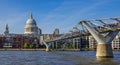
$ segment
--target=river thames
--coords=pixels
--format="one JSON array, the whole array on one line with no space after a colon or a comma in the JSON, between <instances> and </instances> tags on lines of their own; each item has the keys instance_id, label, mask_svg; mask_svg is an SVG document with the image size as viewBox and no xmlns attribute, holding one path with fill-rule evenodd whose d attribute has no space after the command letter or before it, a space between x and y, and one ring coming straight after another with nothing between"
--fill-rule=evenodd
<instances>
[{"instance_id":1,"label":"river thames","mask_svg":"<svg viewBox=\"0 0 120 65\"><path fill-rule=\"evenodd\" d=\"M120 52L114 52L114 58L109 60L99 61L97 60L95 54L97 53L94 51L82 51L78 52L64 51L47 52L44 51L0 51L0 65L120 65Z\"/></svg>"}]
</instances>

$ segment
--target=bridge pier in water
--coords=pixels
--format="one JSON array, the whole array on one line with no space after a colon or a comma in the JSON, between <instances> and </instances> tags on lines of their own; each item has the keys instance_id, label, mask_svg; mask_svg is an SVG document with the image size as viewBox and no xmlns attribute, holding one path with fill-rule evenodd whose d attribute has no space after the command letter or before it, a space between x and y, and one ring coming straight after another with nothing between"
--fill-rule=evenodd
<instances>
[{"instance_id":1,"label":"bridge pier in water","mask_svg":"<svg viewBox=\"0 0 120 65\"><path fill-rule=\"evenodd\" d=\"M111 44L98 44L97 47L97 55L96 53L97 58L113 58L113 54Z\"/></svg>"},{"instance_id":2,"label":"bridge pier in water","mask_svg":"<svg viewBox=\"0 0 120 65\"><path fill-rule=\"evenodd\" d=\"M46 46L46 52L49 52L50 50L48 46Z\"/></svg>"},{"instance_id":3,"label":"bridge pier in water","mask_svg":"<svg viewBox=\"0 0 120 65\"><path fill-rule=\"evenodd\" d=\"M92 23L89 21L80 21L80 25L81 23L90 33L98 43L97 47L96 56L98 58L113 58L113 53L111 45L111 43L114 38L119 32L120 31L111 31L105 34L99 33L98 30L96 30Z\"/></svg>"},{"instance_id":4,"label":"bridge pier in water","mask_svg":"<svg viewBox=\"0 0 120 65\"><path fill-rule=\"evenodd\" d=\"M49 49L50 45L51 44L48 44L44 41L41 42L46 46L46 51L45 49L46 52L50 51L50 47Z\"/></svg>"}]
</instances>

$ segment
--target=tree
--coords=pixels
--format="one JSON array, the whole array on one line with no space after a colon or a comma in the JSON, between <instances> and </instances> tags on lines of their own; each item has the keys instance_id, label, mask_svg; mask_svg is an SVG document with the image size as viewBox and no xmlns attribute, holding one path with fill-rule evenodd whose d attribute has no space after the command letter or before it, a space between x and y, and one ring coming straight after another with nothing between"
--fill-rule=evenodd
<instances>
[{"instance_id":1,"label":"tree","mask_svg":"<svg viewBox=\"0 0 120 65\"><path fill-rule=\"evenodd\" d=\"M86 44L85 48L89 48L89 46L90 45Z\"/></svg>"},{"instance_id":2,"label":"tree","mask_svg":"<svg viewBox=\"0 0 120 65\"><path fill-rule=\"evenodd\" d=\"M28 44L26 42L24 45L24 48L28 48Z\"/></svg>"},{"instance_id":3,"label":"tree","mask_svg":"<svg viewBox=\"0 0 120 65\"><path fill-rule=\"evenodd\" d=\"M58 44L56 42L56 49L58 49Z\"/></svg>"},{"instance_id":4,"label":"tree","mask_svg":"<svg viewBox=\"0 0 120 65\"><path fill-rule=\"evenodd\" d=\"M33 44L31 44L30 43L29 48L33 48Z\"/></svg>"}]
</instances>

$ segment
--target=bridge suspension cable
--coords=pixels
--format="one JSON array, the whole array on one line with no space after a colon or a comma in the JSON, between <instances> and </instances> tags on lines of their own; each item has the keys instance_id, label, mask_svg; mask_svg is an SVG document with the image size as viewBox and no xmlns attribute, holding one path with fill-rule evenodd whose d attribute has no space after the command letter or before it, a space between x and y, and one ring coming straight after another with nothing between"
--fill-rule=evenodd
<instances>
[{"instance_id":1,"label":"bridge suspension cable","mask_svg":"<svg viewBox=\"0 0 120 65\"><path fill-rule=\"evenodd\" d=\"M117 18L111 18L109 19L115 20L119 22L120 22L120 20Z\"/></svg>"},{"instance_id":2,"label":"bridge suspension cable","mask_svg":"<svg viewBox=\"0 0 120 65\"><path fill-rule=\"evenodd\" d=\"M105 21L108 20L108 21L111 20L111 21L116 20L118 24L120 21L119 20L120 18L104 18L104 19L95 19L95 20L82 20L82 21L80 21L77 25L75 25L75 27L72 28L76 28L72 31L71 29L69 33L65 33L58 37L48 41L49 42L49 41L55 41L55 40L66 39L66 38L78 37L78 36L82 36L82 35L89 35L89 33L87 29L81 23L83 21L83 22L86 22L87 24L91 25L91 27L93 27L98 33L105 33L109 31L116 31L119 30L118 26L120 26L120 25L117 24L116 23L108 24ZM96 22L99 22L102 23L103 25L101 25L99 23L97 23L98 25L95 24ZM81 28L80 29L76 27L81 26ZM99 25L100 25L100 26Z\"/></svg>"},{"instance_id":3,"label":"bridge suspension cable","mask_svg":"<svg viewBox=\"0 0 120 65\"><path fill-rule=\"evenodd\" d=\"M98 21L104 24L107 24L101 20L97 19L95 20Z\"/></svg>"}]
</instances>

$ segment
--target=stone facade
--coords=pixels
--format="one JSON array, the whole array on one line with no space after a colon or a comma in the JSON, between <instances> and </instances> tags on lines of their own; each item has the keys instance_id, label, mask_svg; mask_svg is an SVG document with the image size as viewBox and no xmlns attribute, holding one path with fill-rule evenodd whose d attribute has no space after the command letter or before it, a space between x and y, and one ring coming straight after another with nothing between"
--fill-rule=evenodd
<instances>
[{"instance_id":1,"label":"stone facade","mask_svg":"<svg viewBox=\"0 0 120 65\"><path fill-rule=\"evenodd\" d=\"M7 35L0 35L0 48L7 48L5 47L10 48L10 47L13 48L24 48L24 44L26 43L29 44L33 44L36 39L38 44L39 43L39 39L37 37L33 37L27 36L23 34L9 34Z\"/></svg>"}]
</instances>

